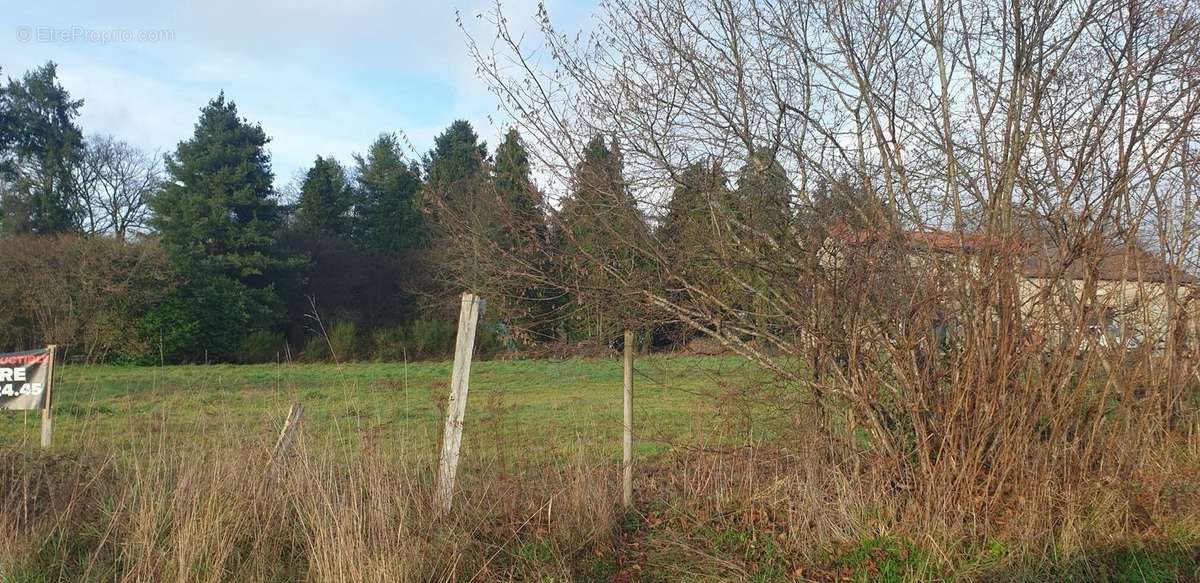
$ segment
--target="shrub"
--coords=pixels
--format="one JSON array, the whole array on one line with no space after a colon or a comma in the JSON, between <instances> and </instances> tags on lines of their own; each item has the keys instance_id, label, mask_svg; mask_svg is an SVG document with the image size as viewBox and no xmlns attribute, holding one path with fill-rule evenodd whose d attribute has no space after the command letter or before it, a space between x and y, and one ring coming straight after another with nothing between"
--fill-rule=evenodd
<instances>
[{"instance_id":1,"label":"shrub","mask_svg":"<svg viewBox=\"0 0 1200 583\"><path fill-rule=\"evenodd\" d=\"M407 341L412 353L420 357L442 356L452 353L456 335L456 325L452 322L433 320L416 320L410 324Z\"/></svg>"},{"instance_id":2,"label":"shrub","mask_svg":"<svg viewBox=\"0 0 1200 583\"><path fill-rule=\"evenodd\" d=\"M373 332L371 341L372 347L370 355L371 359L377 361L404 361L414 356L407 353L406 336L406 329L403 325L377 329Z\"/></svg>"},{"instance_id":3,"label":"shrub","mask_svg":"<svg viewBox=\"0 0 1200 583\"><path fill-rule=\"evenodd\" d=\"M328 342L324 336L317 334L306 339L302 353L303 360L310 362L318 362L327 361L330 356Z\"/></svg>"},{"instance_id":4,"label":"shrub","mask_svg":"<svg viewBox=\"0 0 1200 583\"><path fill-rule=\"evenodd\" d=\"M243 363L266 363L278 361L286 341L283 334L264 330L260 330L250 333L243 341L238 360Z\"/></svg>"},{"instance_id":5,"label":"shrub","mask_svg":"<svg viewBox=\"0 0 1200 583\"><path fill-rule=\"evenodd\" d=\"M418 320L406 325L376 329L372 335L370 357L376 361L392 361L445 358L452 355L457 337L457 322L441 320ZM482 322L478 325L475 346L476 353L480 355L492 354L515 348L515 342L507 328L497 322Z\"/></svg>"},{"instance_id":6,"label":"shrub","mask_svg":"<svg viewBox=\"0 0 1200 583\"><path fill-rule=\"evenodd\" d=\"M253 319L250 313L250 290L239 281L226 277L204 277L185 281L164 299L153 306L139 323L140 335L158 343L164 359L169 362L203 362L236 361L244 340L246 327Z\"/></svg>"},{"instance_id":7,"label":"shrub","mask_svg":"<svg viewBox=\"0 0 1200 583\"><path fill-rule=\"evenodd\" d=\"M343 362L358 359L358 336L357 327L352 321L340 321L325 330L323 335L320 330L316 335L309 337L305 344L303 354L305 360L314 362L325 361Z\"/></svg>"},{"instance_id":8,"label":"shrub","mask_svg":"<svg viewBox=\"0 0 1200 583\"><path fill-rule=\"evenodd\" d=\"M0 272L11 275L0 281L0 328L6 332L0 339L0 350L25 349L41 344L54 343L89 362L118 358L135 359L152 353L157 357L159 342L158 334L141 336L130 322L136 322L172 290L173 276L162 250L155 239L124 241L101 237L59 236L29 236L6 239L0 246Z\"/></svg>"},{"instance_id":9,"label":"shrub","mask_svg":"<svg viewBox=\"0 0 1200 583\"><path fill-rule=\"evenodd\" d=\"M333 358L337 361L352 361L358 357L357 347L358 343L358 334L356 325L350 321L341 321L336 323L328 333L328 342L333 352Z\"/></svg>"},{"instance_id":10,"label":"shrub","mask_svg":"<svg viewBox=\"0 0 1200 583\"><path fill-rule=\"evenodd\" d=\"M475 347L477 353L483 355L495 354L505 351L511 351L516 349L516 341L508 327L500 322L480 322Z\"/></svg>"},{"instance_id":11,"label":"shrub","mask_svg":"<svg viewBox=\"0 0 1200 583\"><path fill-rule=\"evenodd\" d=\"M377 329L372 337L373 344L371 358L378 361L389 361L409 359L425 359L443 357L452 354L456 337L456 323L436 320L416 320L406 325Z\"/></svg>"}]
</instances>

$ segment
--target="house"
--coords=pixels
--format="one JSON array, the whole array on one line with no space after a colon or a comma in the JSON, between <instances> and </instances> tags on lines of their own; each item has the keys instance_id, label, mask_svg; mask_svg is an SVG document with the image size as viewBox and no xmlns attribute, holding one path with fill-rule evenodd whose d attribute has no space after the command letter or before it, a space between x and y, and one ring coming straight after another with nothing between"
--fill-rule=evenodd
<instances>
[{"instance_id":1,"label":"house","mask_svg":"<svg viewBox=\"0 0 1200 583\"><path fill-rule=\"evenodd\" d=\"M982 261L996 261L1007 253L1017 271L1022 324L1031 334L1073 340L1083 331L1084 341L1108 345L1168 347L1174 342L1194 343L1198 336L1197 324L1200 320L1200 295L1196 277L1168 263L1139 245L1099 245L1088 247L1063 248L1043 239L1031 238L1004 241L981 234L938 231L907 231L896 234L838 226L832 229L823 264L834 267L844 262L840 251L852 247L901 250L909 265L935 279L940 289L949 289L954 278L982 275Z\"/></svg>"},{"instance_id":2,"label":"house","mask_svg":"<svg viewBox=\"0 0 1200 583\"><path fill-rule=\"evenodd\" d=\"M1136 245L1105 246L1093 251L1072 253L1054 246L1031 244L1024 249L1021 267L1021 294L1024 311L1035 317L1070 299L1091 307L1084 316L1086 325L1102 344L1116 343L1130 347L1145 344L1165 349L1170 343L1172 331L1179 335L1179 340L1194 340L1200 299L1197 295L1196 277L1168 264L1161 258ZM1092 302L1081 302L1085 298L1095 298Z\"/></svg>"}]
</instances>

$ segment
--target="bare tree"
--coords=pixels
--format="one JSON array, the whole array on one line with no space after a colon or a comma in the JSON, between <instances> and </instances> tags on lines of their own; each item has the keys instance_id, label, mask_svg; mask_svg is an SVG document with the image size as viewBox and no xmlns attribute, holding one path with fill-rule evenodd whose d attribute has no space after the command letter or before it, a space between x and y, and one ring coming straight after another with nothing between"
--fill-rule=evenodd
<instances>
[{"instance_id":1,"label":"bare tree","mask_svg":"<svg viewBox=\"0 0 1200 583\"><path fill-rule=\"evenodd\" d=\"M646 325L679 321L796 385L795 397L836 427L861 427L901 484L923 493L929 513L996 508L1013 482L1140 464L1138 444L1178 423L1185 390L1195 374L1194 277L1198 249L1196 183L1200 129L1200 14L1194 4L1156 0L1060 0L998 4L973 0L926 0L914 3L613 0L604 4L593 33L584 40L557 32L544 8L535 16L543 34L533 43L514 33L508 16L494 12L495 38L486 43L468 39L480 71L532 148L551 200L570 200L586 144L594 136L610 136L623 153L622 183L608 201L631 195L649 216L681 215L674 194L697 163L736 183L692 196L687 261L680 260L677 240L610 227L603 238L622 244L624 261L613 261L566 236L550 237L538 260L493 246L485 295L537 281L572 296L605 298L606 305L637 306ZM1127 426L1120 430L1105 424L1098 405L1116 400ZM461 234L486 249L487 237L462 222ZM566 232L562 209L550 211L551 232ZM1121 320L1095 339L1102 320L1119 311ZM599 196L595 216L617 218ZM1147 337L1130 363L1134 332Z\"/></svg>"},{"instance_id":2,"label":"bare tree","mask_svg":"<svg viewBox=\"0 0 1200 583\"><path fill-rule=\"evenodd\" d=\"M162 179L159 153L150 153L111 136L95 135L86 140L82 160L76 171L76 179L79 185L81 227L84 232L92 234L110 234L123 241L127 235L144 231L149 213L146 199L159 189Z\"/></svg>"}]
</instances>

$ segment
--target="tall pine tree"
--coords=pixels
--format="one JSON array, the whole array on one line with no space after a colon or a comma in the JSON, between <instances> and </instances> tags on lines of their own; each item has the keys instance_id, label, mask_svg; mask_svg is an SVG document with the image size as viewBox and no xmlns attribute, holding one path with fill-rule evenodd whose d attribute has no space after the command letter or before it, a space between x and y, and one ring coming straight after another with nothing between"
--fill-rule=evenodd
<instances>
[{"instance_id":1,"label":"tall pine tree","mask_svg":"<svg viewBox=\"0 0 1200 583\"><path fill-rule=\"evenodd\" d=\"M50 62L25 74L21 80L10 79L0 98L0 141L8 142L8 152L0 160L1 178L11 186L0 196L0 213L5 233L55 234L77 230L80 208L74 173L83 153L83 140L81 131L75 122L84 101L72 99L66 89L58 83L56 64Z\"/></svg>"},{"instance_id":2,"label":"tall pine tree","mask_svg":"<svg viewBox=\"0 0 1200 583\"><path fill-rule=\"evenodd\" d=\"M787 236L788 228L792 221L790 202L791 185L785 169L777 160L774 151L761 149L751 154L739 173L737 187L733 193L730 210L748 231L745 236L762 242L768 237L777 241Z\"/></svg>"},{"instance_id":3,"label":"tall pine tree","mask_svg":"<svg viewBox=\"0 0 1200 583\"><path fill-rule=\"evenodd\" d=\"M446 130L435 138L434 148L426 155L425 165L427 182L430 188L437 192L444 194L458 183L484 174L487 151L486 143L482 142L469 122L460 119L452 122Z\"/></svg>"},{"instance_id":4,"label":"tall pine tree","mask_svg":"<svg viewBox=\"0 0 1200 583\"><path fill-rule=\"evenodd\" d=\"M686 305L697 288L706 288L709 294L725 298L724 288L729 287L729 279L721 262L722 250L717 235L722 230L717 228L723 205L728 204L729 194L725 173L716 159L706 162L698 162L688 165L675 179L676 184L655 234L665 269L664 293L678 304ZM683 322L667 321L659 330L675 346L683 346L694 333Z\"/></svg>"},{"instance_id":5,"label":"tall pine tree","mask_svg":"<svg viewBox=\"0 0 1200 583\"><path fill-rule=\"evenodd\" d=\"M318 156L313 165L306 173L301 188L296 214L297 220L301 228L337 237L349 237L351 229L351 211L354 204L354 192L343 167L334 158L325 158Z\"/></svg>"},{"instance_id":6,"label":"tall pine tree","mask_svg":"<svg viewBox=\"0 0 1200 583\"><path fill-rule=\"evenodd\" d=\"M239 117L236 105L222 94L203 108L191 138L179 144L174 154L166 156L167 185L149 202L155 214L152 222L182 282L172 298L152 314L145 330L172 358L192 361L234 359L248 331L273 327L280 315L280 305L271 278L296 263L278 255L273 242L282 217L273 195L269 153L264 149L269 139L260 126Z\"/></svg>"},{"instance_id":7,"label":"tall pine tree","mask_svg":"<svg viewBox=\"0 0 1200 583\"><path fill-rule=\"evenodd\" d=\"M618 335L624 327L636 327L643 321L638 312L637 299L629 296L634 283L647 275L645 251L648 245L649 227L624 179L621 153L615 140L611 146L600 136L595 136L585 147L581 161L575 169L572 193L562 204L559 215L560 231L555 234L553 245L560 252L559 269L579 283L579 292L574 299L578 309L575 331L598 342L605 342Z\"/></svg>"},{"instance_id":8,"label":"tall pine tree","mask_svg":"<svg viewBox=\"0 0 1200 583\"><path fill-rule=\"evenodd\" d=\"M737 186L731 195L729 212L736 221L729 231L737 240L737 245L755 258L768 257L795 243L792 234L794 219L790 205L791 183L774 150L764 148L752 152L739 174ZM746 285L729 285L723 298L727 304L742 310L752 318L760 333L766 333L770 304L777 299L764 295L789 283L775 280L782 271L752 258L729 267Z\"/></svg>"},{"instance_id":9,"label":"tall pine tree","mask_svg":"<svg viewBox=\"0 0 1200 583\"><path fill-rule=\"evenodd\" d=\"M506 134L503 142L498 146L494 156L493 181L497 197L507 216L500 234L501 244L513 250L537 246L545 236L546 228L542 196L532 181L529 156L516 129L512 129Z\"/></svg>"},{"instance_id":10,"label":"tall pine tree","mask_svg":"<svg viewBox=\"0 0 1200 583\"><path fill-rule=\"evenodd\" d=\"M486 276L474 267L487 255L486 242L497 236L500 219L495 201L488 198L490 175L486 144L481 141L469 122L457 119L441 134L435 138L435 146L425 157L426 179L424 198L430 209L431 264L438 267L434 277L450 287L430 291L435 295L453 299L457 288L477 291L485 282ZM446 302L443 307L445 314L452 317L458 302Z\"/></svg>"},{"instance_id":11,"label":"tall pine tree","mask_svg":"<svg viewBox=\"0 0 1200 583\"><path fill-rule=\"evenodd\" d=\"M724 172L715 160L707 164L698 162L688 165L678 177L676 185L667 204L666 211L656 231L657 238L664 248L668 264L680 269L691 267L691 263L700 259L712 245L711 237L715 230L713 223L716 212L728 199L728 190Z\"/></svg>"},{"instance_id":12,"label":"tall pine tree","mask_svg":"<svg viewBox=\"0 0 1200 583\"><path fill-rule=\"evenodd\" d=\"M499 248L502 259L500 264L491 266L498 272L489 274L489 286L499 293L494 293L496 312L506 316L506 322L536 342L554 338L557 311L562 307L561 294L546 284L513 286L510 268L530 273L545 273L552 267L547 252L547 227L543 197L532 181L529 156L517 130L511 128L495 151L492 181L495 193L494 202L500 207L499 222L491 238Z\"/></svg>"},{"instance_id":13,"label":"tall pine tree","mask_svg":"<svg viewBox=\"0 0 1200 583\"><path fill-rule=\"evenodd\" d=\"M423 245L426 239L424 221L420 208L419 193L421 186L420 170L415 163L406 163L396 136L382 133L373 143L365 156L356 156L358 203L355 215L354 237L362 247L375 253L391 255L402 255Z\"/></svg>"}]
</instances>

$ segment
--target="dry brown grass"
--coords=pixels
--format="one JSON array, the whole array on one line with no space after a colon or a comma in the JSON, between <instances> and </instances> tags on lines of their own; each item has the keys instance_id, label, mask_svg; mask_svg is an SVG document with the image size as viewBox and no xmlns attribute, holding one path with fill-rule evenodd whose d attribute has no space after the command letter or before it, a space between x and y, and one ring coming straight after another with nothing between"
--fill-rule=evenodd
<instances>
[{"instance_id":1,"label":"dry brown grass","mask_svg":"<svg viewBox=\"0 0 1200 583\"><path fill-rule=\"evenodd\" d=\"M0 512L0 552L5 558L5 580L227 581L309 580L314 581L410 581L507 578L527 567L509 552L535 537L563 559L605 544L616 520L612 483L603 468L569 464L560 470L464 478L453 514L438 520L430 510L432 468L368 452L346 455L330 450L301 447L272 482L264 481L265 457L249 447L245 451L209 450L186 456L164 450L121 460L86 451L48 456L11 450L3 455L4 512ZM536 568L552 574L557 566L543 563Z\"/></svg>"},{"instance_id":2,"label":"dry brown grass","mask_svg":"<svg viewBox=\"0 0 1200 583\"><path fill-rule=\"evenodd\" d=\"M895 561L903 579L964 579L1095 578L1105 573L1108 549L1167 548L1174 557L1200 547L1200 438L1191 397L1161 407L1163 395L1194 394L1194 387L1134 390L1125 383L1147 384L1147 367L1130 364L1087 383L1078 404L1048 398L1031 368L1002 394L964 383L953 385L974 406L970 425L937 407L938 385L905 385L898 401L869 403L894 424L880 427L857 421L850 406L840 415L803 405L810 397L788 385L730 388L717 407L698 413L692 440L637 468L637 511L625 516L618 507L617 464L579 454L587 447L563 448L555 463L529 462L531 444L481 425L489 443L466 458L453 514L438 519L431 504L433 451L421 456L301 440L271 481L265 479L271 433L234 450L218 445L176 451L168 438L149 451L125 452L85 449L45 453L11 449L0 454L0 579L19 581L372 581L776 579L825 580L885 573L884 562ZM917 419L943 437L938 450L908 441L900 457L876 433L901 441ZM894 544L899 546L850 560L862 545ZM1119 394L1101 414L1095 406L1104 390ZM488 404L485 421L505 415L503 407ZM861 384L840 386L849 395L868 395ZM925 399L925 408L895 407L907 399ZM1175 562L1166 571L1192 568L1193 562ZM1155 365L1155 354L1133 355Z\"/></svg>"}]
</instances>

